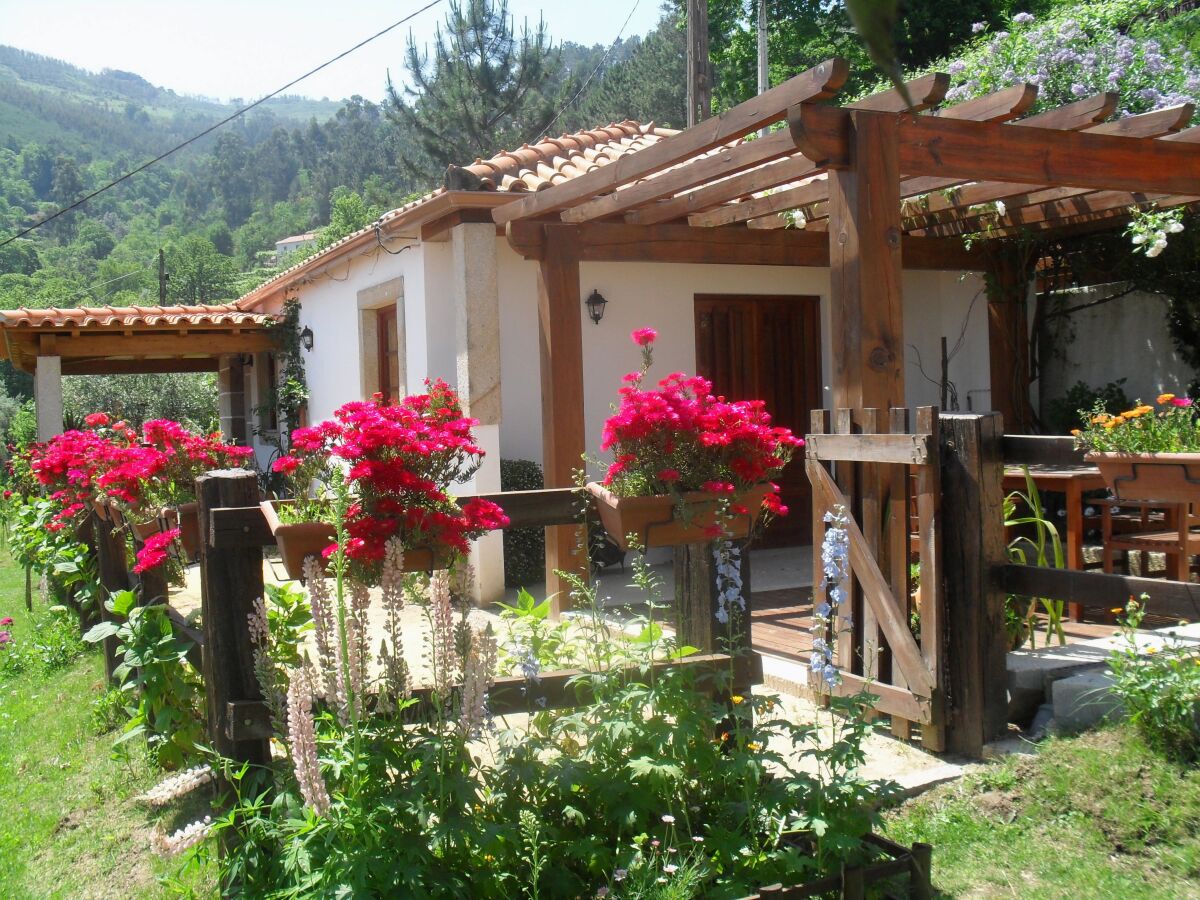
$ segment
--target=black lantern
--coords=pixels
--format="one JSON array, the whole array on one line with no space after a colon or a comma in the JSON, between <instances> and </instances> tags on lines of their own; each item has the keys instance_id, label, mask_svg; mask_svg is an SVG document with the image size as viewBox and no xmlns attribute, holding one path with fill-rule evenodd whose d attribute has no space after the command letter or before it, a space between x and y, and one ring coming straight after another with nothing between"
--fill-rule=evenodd
<instances>
[{"instance_id":1,"label":"black lantern","mask_svg":"<svg viewBox=\"0 0 1200 900\"><path fill-rule=\"evenodd\" d=\"M302 345L306 351L311 351L314 346L314 334L311 328L307 326L300 332L300 340Z\"/></svg>"},{"instance_id":2,"label":"black lantern","mask_svg":"<svg viewBox=\"0 0 1200 900\"><path fill-rule=\"evenodd\" d=\"M593 290L589 297L585 301L589 316L594 323L598 324L604 316L604 312L608 301L597 290Z\"/></svg>"}]
</instances>

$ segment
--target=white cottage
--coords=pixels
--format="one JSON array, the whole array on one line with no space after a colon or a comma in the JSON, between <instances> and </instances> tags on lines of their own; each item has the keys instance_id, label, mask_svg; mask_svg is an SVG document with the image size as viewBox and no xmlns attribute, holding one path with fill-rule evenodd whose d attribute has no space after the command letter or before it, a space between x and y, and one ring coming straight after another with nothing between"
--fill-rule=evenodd
<instances>
[{"instance_id":1,"label":"white cottage","mask_svg":"<svg viewBox=\"0 0 1200 900\"><path fill-rule=\"evenodd\" d=\"M419 391L425 378L442 378L457 387L489 456L470 490L498 492L500 458L543 459L543 415L537 260L524 258L493 218L494 209L651 148L674 132L629 121L537 143L447 172L445 187L391 212L241 298L235 306L247 312L275 313L289 297L300 301L302 327L312 330L312 349L306 353L310 422L322 419L347 400ZM810 409L831 405L830 271L827 265L805 265L803 253L775 265L781 254L746 254L746 265L682 252L683 262L637 261L637 248L627 248L622 261L580 261L578 291L582 303L597 293L607 302L594 321L582 310L583 412L586 448L594 453L622 375L636 367L640 356L628 337L632 329L651 325L658 330L656 374L695 370L713 380L720 392L766 398L778 421L803 433ZM942 338L954 349L947 373L964 407L988 408L989 369L987 308L982 278L961 270L963 254L948 253L942 259L925 254L903 278L907 405L939 404ZM483 539L476 559L483 601L497 598L504 587L499 534ZM785 498L800 507L779 540L808 541L807 484L799 468L784 484ZM247 384L246 410L262 405L269 368L261 364ZM784 247L805 234L738 229L764 245Z\"/></svg>"}]
</instances>

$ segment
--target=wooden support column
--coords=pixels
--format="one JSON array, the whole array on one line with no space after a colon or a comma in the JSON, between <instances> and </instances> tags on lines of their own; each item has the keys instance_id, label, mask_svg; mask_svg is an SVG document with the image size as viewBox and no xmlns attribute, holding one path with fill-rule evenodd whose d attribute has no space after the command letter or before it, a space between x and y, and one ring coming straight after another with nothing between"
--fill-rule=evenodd
<instances>
[{"instance_id":1,"label":"wooden support column","mask_svg":"<svg viewBox=\"0 0 1200 900\"><path fill-rule=\"evenodd\" d=\"M209 737L215 750L221 755L236 762L265 765L270 761L269 741L265 738L233 739L230 727L230 704L239 702L264 700L254 669L253 648L247 622L256 600L263 596L263 563L261 546L217 547L211 546L212 510L221 508L258 506L259 498L257 478L252 471L237 469L213 471L199 477L196 482L201 530L200 574L204 641L203 662Z\"/></svg>"},{"instance_id":2,"label":"wooden support column","mask_svg":"<svg viewBox=\"0 0 1200 900\"><path fill-rule=\"evenodd\" d=\"M981 415L942 415L939 420L941 463L942 541L944 570L945 656L940 662L946 672L947 704L946 750L979 758L986 743L1003 735L1007 717L1007 691L1005 615L1005 592L997 586L994 575L1005 562L1002 506L1003 418L995 412Z\"/></svg>"},{"instance_id":3,"label":"wooden support column","mask_svg":"<svg viewBox=\"0 0 1200 900\"><path fill-rule=\"evenodd\" d=\"M905 399L902 314L900 181L896 117L890 114L854 110L848 114L849 166L829 172L829 224L833 359L832 399L834 407L855 409L903 407Z\"/></svg>"},{"instance_id":4,"label":"wooden support column","mask_svg":"<svg viewBox=\"0 0 1200 900\"><path fill-rule=\"evenodd\" d=\"M546 488L573 487L575 471L583 466L582 457L585 450L585 431L579 262L574 254L573 235L566 229L554 229L547 236L539 262L538 293L544 484ZM546 528L546 591L555 597L553 608L556 614L570 607L569 586L555 570L572 571L586 577L587 565L578 548L578 526L557 526Z\"/></svg>"},{"instance_id":5,"label":"wooden support column","mask_svg":"<svg viewBox=\"0 0 1200 900\"><path fill-rule=\"evenodd\" d=\"M93 510L90 514L95 543L97 567L97 575L103 594L99 601L99 614L102 621L110 620L110 616L103 603L112 595L131 587L127 567L125 534L119 532L114 533L114 524L107 518L103 518ZM103 648L106 679L111 680L117 664L116 652L117 640L114 636L103 640Z\"/></svg>"},{"instance_id":6,"label":"wooden support column","mask_svg":"<svg viewBox=\"0 0 1200 900\"><path fill-rule=\"evenodd\" d=\"M1035 261L1029 248L1011 242L990 242L986 257L986 287L988 308L991 408L1001 413L1008 428L1015 434L1030 434L1034 425L1030 394L1031 375L1030 360L1030 334L1027 299Z\"/></svg>"}]
</instances>

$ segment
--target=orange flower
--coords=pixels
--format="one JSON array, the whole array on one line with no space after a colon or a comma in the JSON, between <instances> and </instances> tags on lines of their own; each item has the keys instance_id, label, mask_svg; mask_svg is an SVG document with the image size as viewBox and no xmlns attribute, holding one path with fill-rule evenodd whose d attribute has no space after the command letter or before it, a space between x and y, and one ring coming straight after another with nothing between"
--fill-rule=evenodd
<instances>
[{"instance_id":1,"label":"orange flower","mask_svg":"<svg viewBox=\"0 0 1200 900\"><path fill-rule=\"evenodd\" d=\"M1080 429L1076 428L1071 430L1070 435L1078 437L1082 433Z\"/></svg>"},{"instance_id":2,"label":"orange flower","mask_svg":"<svg viewBox=\"0 0 1200 900\"><path fill-rule=\"evenodd\" d=\"M1111 430L1118 425L1124 424L1126 420L1123 415L1110 418L1102 423L1104 428L1107 430Z\"/></svg>"},{"instance_id":3,"label":"orange flower","mask_svg":"<svg viewBox=\"0 0 1200 900\"><path fill-rule=\"evenodd\" d=\"M1103 424L1110 420L1110 415L1106 413L1101 413L1091 418L1091 424Z\"/></svg>"},{"instance_id":4,"label":"orange flower","mask_svg":"<svg viewBox=\"0 0 1200 900\"><path fill-rule=\"evenodd\" d=\"M1132 419L1140 417L1143 413L1141 407L1136 407L1132 409L1121 412L1119 417L1122 417L1126 419Z\"/></svg>"},{"instance_id":5,"label":"orange flower","mask_svg":"<svg viewBox=\"0 0 1200 900\"><path fill-rule=\"evenodd\" d=\"M1157 396L1156 402L1161 405L1169 403L1174 399L1176 395L1172 393L1164 393Z\"/></svg>"}]
</instances>

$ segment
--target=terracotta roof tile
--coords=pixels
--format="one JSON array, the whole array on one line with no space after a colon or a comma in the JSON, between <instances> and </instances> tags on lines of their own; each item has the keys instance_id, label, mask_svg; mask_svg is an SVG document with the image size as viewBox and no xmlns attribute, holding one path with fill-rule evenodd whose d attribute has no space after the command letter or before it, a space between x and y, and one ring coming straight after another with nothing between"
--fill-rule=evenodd
<instances>
[{"instance_id":1,"label":"terracotta roof tile","mask_svg":"<svg viewBox=\"0 0 1200 900\"><path fill-rule=\"evenodd\" d=\"M200 327L226 325L259 325L275 318L270 315L248 312L232 304L217 305L171 306L83 307L64 309L54 307L38 309L22 308L0 311L0 327L58 327L65 328L86 327L188 325Z\"/></svg>"},{"instance_id":2,"label":"terracotta roof tile","mask_svg":"<svg viewBox=\"0 0 1200 900\"><path fill-rule=\"evenodd\" d=\"M608 164L625 155L644 149L678 132L628 120L623 122L553 138L548 136L533 144L527 144L510 151L502 151L487 160L479 159L461 168L452 167L449 175L454 181L463 180L475 190L496 193L522 193L540 190L582 175L596 167ZM374 230L376 224L384 225L407 216L447 191L446 186L440 188L386 213L376 222L336 242L315 255L285 270L270 281L244 296L236 303L243 308L251 307L273 290L290 283L299 272L336 253L345 245L355 241Z\"/></svg>"}]
</instances>

